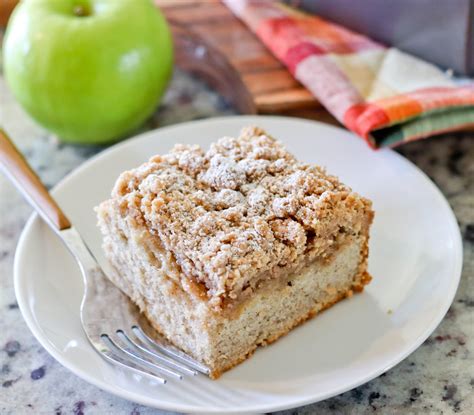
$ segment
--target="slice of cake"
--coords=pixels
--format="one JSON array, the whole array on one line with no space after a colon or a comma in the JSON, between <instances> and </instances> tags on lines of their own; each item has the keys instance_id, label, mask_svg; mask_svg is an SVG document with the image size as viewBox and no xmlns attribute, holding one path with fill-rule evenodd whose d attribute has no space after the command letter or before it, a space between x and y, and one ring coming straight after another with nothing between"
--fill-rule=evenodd
<instances>
[{"instance_id":1,"label":"slice of cake","mask_svg":"<svg viewBox=\"0 0 474 415\"><path fill-rule=\"evenodd\" d=\"M133 170L124 172L117 180L111 198L98 206L99 225L104 237L103 248L115 271L110 277L139 307L154 327L174 344L209 367L214 378L249 357L259 345L271 343L305 320L364 287L370 280L367 270L369 229L373 216L370 201L360 196L319 167L298 162L280 143L258 128L245 128L238 138L223 137L206 152L197 146L176 145L168 155L151 157L150 161Z\"/></svg>"}]
</instances>

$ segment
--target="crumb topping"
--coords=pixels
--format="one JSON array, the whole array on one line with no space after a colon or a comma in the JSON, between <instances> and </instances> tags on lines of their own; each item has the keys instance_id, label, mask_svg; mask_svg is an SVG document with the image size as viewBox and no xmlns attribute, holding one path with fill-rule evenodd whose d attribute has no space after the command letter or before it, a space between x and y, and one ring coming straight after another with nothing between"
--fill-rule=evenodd
<instances>
[{"instance_id":1,"label":"crumb topping","mask_svg":"<svg viewBox=\"0 0 474 415\"><path fill-rule=\"evenodd\" d=\"M335 177L327 174L323 168L298 162L280 143L259 128L247 127L238 138L226 137L216 141L206 153L198 146L176 145L169 154L152 158L145 164L120 176L112 193L113 200L118 203L123 215L130 215L147 226L151 233L159 237L164 248L171 253L185 276L205 285L210 300L217 306L227 299L234 299L264 274L271 277L272 270L296 263L300 257L313 258L326 256L341 233L358 233L370 216L371 206L369 201L354 193Z\"/></svg>"}]
</instances>

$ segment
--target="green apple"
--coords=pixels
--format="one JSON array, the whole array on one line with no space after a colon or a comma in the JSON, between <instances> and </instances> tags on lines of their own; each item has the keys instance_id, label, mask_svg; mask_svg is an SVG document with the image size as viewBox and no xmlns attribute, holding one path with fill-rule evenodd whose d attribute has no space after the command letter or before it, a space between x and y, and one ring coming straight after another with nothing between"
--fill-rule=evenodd
<instances>
[{"instance_id":1,"label":"green apple","mask_svg":"<svg viewBox=\"0 0 474 415\"><path fill-rule=\"evenodd\" d=\"M23 0L15 9L9 22L4 41L4 73L11 90L20 103L34 119L66 141L80 143L103 143L120 138L140 125L154 110L164 92L172 71L173 55L172 39L166 21L150 0Z\"/></svg>"}]
</instances>

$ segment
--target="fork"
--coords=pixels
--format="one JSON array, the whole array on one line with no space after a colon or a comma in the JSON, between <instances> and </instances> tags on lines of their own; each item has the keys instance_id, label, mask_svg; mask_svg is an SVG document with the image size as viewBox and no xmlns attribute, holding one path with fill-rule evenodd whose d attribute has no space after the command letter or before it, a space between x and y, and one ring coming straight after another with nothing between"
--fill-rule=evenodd
<instances>
[{"instance_id":1,"label":"fork","mask_svg":"<svg viewBox=\"0 0 474 415\"><path fill-rule=\"evenodd\" d=\"M80 309L81 324L90 343L99 354L110 363L156 382L165 384L168 379L182 379L184 375L194 376L201 373L209 376L209 369L183 352L173 346L157 333L152 331L135 306L129 301L128 297L110 282L77 230L68 219L24 158L3 130L0 129L0 165L13 183L52 230L58 235L75 259L81 271L85 287Z\"/></svg>"}]
</instances>

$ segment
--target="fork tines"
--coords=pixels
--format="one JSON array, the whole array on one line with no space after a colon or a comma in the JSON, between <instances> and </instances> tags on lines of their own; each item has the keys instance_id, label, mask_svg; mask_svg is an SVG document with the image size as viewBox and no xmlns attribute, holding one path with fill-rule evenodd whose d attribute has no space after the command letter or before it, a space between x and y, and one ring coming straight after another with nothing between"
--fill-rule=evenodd
<instances>
[{"instance_id":1,"label":"fork tines","mask_svg":"<svg viewBox=\"0 0 474 415\"><path fill-rule=\"evenodd\" d=\"M161 383L166 383L166 376L177 379L182 379L184 375L196 376L199 372L209 376L210 371L209 369L186 354L163 340L154 339L147 335L143 329L138 325L132 325L129 330L118 329L113 333L102 333L100 336L103 347L101 347L100 351L106 359L113 363L131 370L146 377Z\"/></svg>"}]
</instances>

